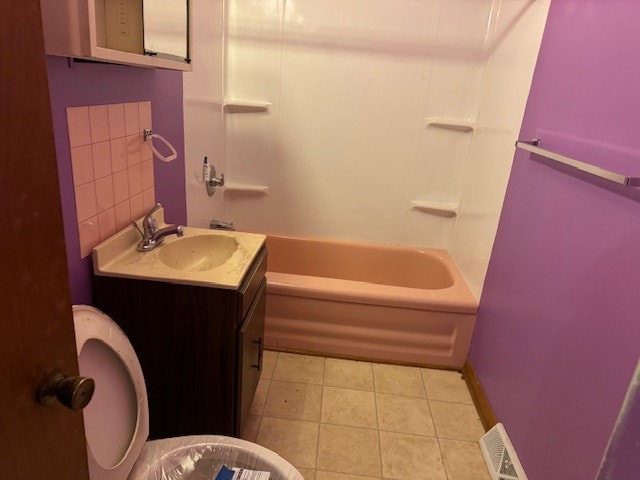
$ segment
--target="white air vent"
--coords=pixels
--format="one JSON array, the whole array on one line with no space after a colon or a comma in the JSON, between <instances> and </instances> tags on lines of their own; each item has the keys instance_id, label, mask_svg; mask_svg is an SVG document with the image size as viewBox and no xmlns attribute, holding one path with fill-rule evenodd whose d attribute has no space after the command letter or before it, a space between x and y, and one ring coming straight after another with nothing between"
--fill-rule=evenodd
<instances>
[{"instance_id":1,"label":"white air vent","mask_svg":"<svg viewBox=\"0 0 640 480\"><path fill-rule=\"evenodd\" d=\"M502 423L498 423L481 438L479 443L489 470L492 480L527 480L527 477L519 461L513 446L509 439Z\"/></svg>"}]
</instances>

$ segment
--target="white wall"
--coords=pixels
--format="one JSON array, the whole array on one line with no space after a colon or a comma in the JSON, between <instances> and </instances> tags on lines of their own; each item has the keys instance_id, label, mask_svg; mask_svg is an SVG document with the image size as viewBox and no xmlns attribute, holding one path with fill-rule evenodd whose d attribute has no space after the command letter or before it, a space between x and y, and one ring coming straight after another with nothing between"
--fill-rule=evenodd
<instances>
[{"instance_id":1,"label":"white wall","mask_svg":"<svg viewBox=\"0 0 640 480\"><path fill-rule=\"evenodd\" d=\"M484 44L493 4L491 0L349 0L275 0L258 2L227 0L226 99L268 101L271 105L266 113L225 113L225 172L229 183L269 186L268 195L225 190L222 215L243 229L447 248L456 218L411 209L412 200L457 206L461 197L466 159L473 132L462 133L426 125L425 118L435 117L470 123L476 120L485 65Z\"/></svg>"},{"instance_id":2,"label":"white wall","mask_svg":"<svg viewBox=\"0 0 640 480\"><path fill-rule=\"evenodd\" d=\"M488 44L490 55L487 66L474 142L468 162L468 167L458 220L448 249L475 296L480 297L496 232L514 154L514 144L518 137L549 6L551 0L501 0Z\"/></svg>"},{"instance_id":3,"label":"white wall","mask_svg":"<svg viewBox=\"0 0 640 480\"><path fill-rule=\"evenodd\" d=\"M215 115L189 98L214 96L220 104L219 83L188 79L189 75L200 78L198 51L194 52L194 72L185 75L188 206L190 224L206 226L213 217L233 221L239 229L379 242L450 248L471 285L481 285L495 229L513 152L511 137L518 131L549 1L513 0L226 0L224 91L226 102L269 103L267 110L239 113L218 107ZM217 167L224 171L229 186L209 200L190 170L201 170L201 156L206 146ZM219 51L213 48L205 73L219 75ZM481 156L486 142L506 160L496 162ZM425 206L444 207L444 211L412 208L416 202ZM195 11L196 29L209 28ZM480 229L484 235L475 246L472 240ZM247 192L245 186L264 187L262 191ZM477 211L485 202L491 204L481 215ZM522 41L526 48L513 50Z\"/></svg>"},{"instance_id":4,"label":"white wall","mask_svg":"<svg viewBox=\"0 0 640 480\"><path fill-rule=\"evenodd\" d=\"M187 219L189 226L208 226L210 221L222 208L222 195L208 196L204 185L201 181L202 173L202 161L205 154L217 168L224 170L223 143L223 119L221 106L223 101L224 17L224 0L191 0L192 29L191 34L191 56L194 70L183 75L184 103L185 155L185 175L187 198Z\"/></svg>"}]
</instances>

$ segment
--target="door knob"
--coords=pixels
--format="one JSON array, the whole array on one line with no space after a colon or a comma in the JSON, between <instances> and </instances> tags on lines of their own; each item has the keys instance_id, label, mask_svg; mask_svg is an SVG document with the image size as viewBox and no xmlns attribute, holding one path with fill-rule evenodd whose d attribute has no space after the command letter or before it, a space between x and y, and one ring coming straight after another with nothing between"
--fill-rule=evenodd
<instances>
[{"instance_id":1,"label":"door knob","mask_svg":"<svg viewBox=\"0 0 640 480\"><path fill-rule=\"evenodd\" d=\"M46 373L41 380L36 392L36 398L39 403L43 405L51 405L56 399L63 405L73 410L80 410L87 406L93 395L95 388L95 383L93 379L85 377L69 377L62 369L56 368Z\"/></svg>"}]
</instances>

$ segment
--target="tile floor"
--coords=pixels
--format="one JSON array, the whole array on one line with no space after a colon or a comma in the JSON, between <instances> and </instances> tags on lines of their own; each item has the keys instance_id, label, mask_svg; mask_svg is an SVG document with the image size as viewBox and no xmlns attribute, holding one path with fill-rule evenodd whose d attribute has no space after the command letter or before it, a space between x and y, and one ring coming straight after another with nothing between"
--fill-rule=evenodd
<instances>
[{"instance_id":1,"label":"tile floor","mask_svg":"<svg viewBox=\"0 0 640 480\"><path fill-rule=\"evenodd\" d=\"M489 476L477 441L484 432L466 385L458 372L371 363L265 351L263 371L243 438L258 443L278 453L297 467L306 480L371 480L380 479L417 480L489 480Z\"/></svg>"}]
</instances>

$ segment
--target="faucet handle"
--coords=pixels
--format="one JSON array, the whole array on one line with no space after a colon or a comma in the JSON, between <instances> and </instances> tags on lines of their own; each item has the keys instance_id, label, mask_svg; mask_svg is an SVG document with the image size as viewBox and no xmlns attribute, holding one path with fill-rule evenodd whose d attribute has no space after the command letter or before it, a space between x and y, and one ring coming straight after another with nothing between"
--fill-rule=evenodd
<instances>
[{"instance_id":1,"label":"faucet handle","mask_svg":"<svg viewBox=\"0 0 640 480\"><path fill-rule=\"evenodd\" d=\"M156 232L157 230L157 222L150 214L145 217L143 226L145 230L152 234Z\"/></svg>"},{"instance_id":2,"label":"faucet handle","mask_svg":"<svg viewBox=\"0 0 640 480\"><path fill-rule=\"evenodd\" d=\"M160 203L156 203L149 211L145 216L143 220L143 231L144 229L143 238L149 235L153 235L157 230L157 223L155 219L151 216L162 207Z\"/></svg>"},{"instance_id":3,"label":"faucet handle","mask_svg":"<svg viewBox=\"0 0 640 480\"><path fill-rule=\"evenodd\" d=\"M157 212L162 206L159 202L153 206L145 216L145 221L147 218L151 218L153 214Z\"/></svg>"}]
</instances>

